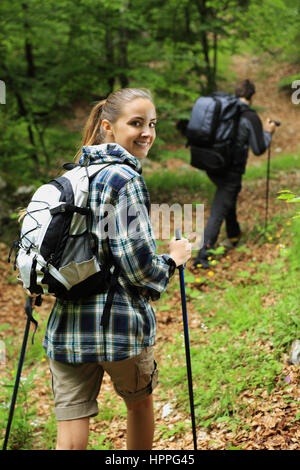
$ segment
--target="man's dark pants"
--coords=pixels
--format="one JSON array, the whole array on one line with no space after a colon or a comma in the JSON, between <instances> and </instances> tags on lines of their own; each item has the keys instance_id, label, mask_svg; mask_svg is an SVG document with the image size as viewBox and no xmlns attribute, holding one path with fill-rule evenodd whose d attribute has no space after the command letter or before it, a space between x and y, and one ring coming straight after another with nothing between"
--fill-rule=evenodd
<instances>
[{"instance_id":1,"label":"man's dark pants","mask_svg":"<svg viewBox=\"0 0 300 470\"><path fill-rule=\"evenodd\" d=\"M242 175L238 173L230 172L226 172L225 174L216 176L207 172L207 174L210 179L217 187L210 213L204 232L204 241L203 246L200 250L198 255L197 260L206 259L210 256L207 250L213 247L217 240L219 235L222 223L225 219L226 226L226 230L228 238L234 238L239 236L241 232L236 213L236 204L238 195L241 189Z\"/></svg>"}]
</instances>

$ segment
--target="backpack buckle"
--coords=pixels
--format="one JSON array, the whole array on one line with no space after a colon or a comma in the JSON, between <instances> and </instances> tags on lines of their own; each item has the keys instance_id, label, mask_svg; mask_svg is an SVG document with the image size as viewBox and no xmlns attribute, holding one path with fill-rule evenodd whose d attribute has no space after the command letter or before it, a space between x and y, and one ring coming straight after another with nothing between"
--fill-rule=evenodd
<instances>
[{"instance_id":1,"label":"backpack buckle","mask_svg":"<svg viewBox=\"0 0 300 470\"><path fill-rule=\"evenodd\" d=\"M17 268L17 261L18 251L20 247L20 243L19 242L15 240L12 244L12 245L9 252L8 259L8 263L10 263L13 252L15 252L14 265L14 269L16 272Z\"/></svg>"},{"instance_id":2,"label":"backpack buckle","mask_svg":"<svg viewBox=\"0 0 300 470\"><path fill-rule=\"evenodd\" d=\"M66 212L67 208L66 207L67 204L65 203L63 203L50 209L50 211L51 215L55 215L59 213L63 213Z\"/></svg>"}]
</instances>

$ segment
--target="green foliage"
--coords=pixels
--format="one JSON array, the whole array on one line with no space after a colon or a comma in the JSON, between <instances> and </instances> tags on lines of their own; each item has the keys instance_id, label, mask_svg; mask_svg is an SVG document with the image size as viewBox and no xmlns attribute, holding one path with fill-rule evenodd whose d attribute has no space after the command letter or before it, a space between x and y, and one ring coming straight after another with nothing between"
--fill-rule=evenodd
<instances>
[{"instance_id":1,"label":"green foliage","mask_svg":"<svg viewBox=\"0 0 300 470\"><path fill-rule=\"evenodd\" d=\"M300 201L300 197L298 196L297 196L289 190L283 190L279 192L280 194L280 196L278 196L278 199L281 199L286 200L287 203L299 203ZM296 211L296 215L292 218L300 218L300 211Z\"/></svg>"},{"instance_id":2,"label":"green foliage","mask_svg":"<svg viewBox=\"0 0 300 470\"><path fill-rule=\"evenodd\" d=\"M108 438L104 435L100 434L102 435L95 437L96 444L90 445L88 446L87 450L113 450L113 442L112 444Z\"/></svg>"},{"instance_id":3,"label":"green foliage","mask_svg":"<svg viewBox=\"0 0 300 470\"><path fill-rule=\"evenodd\" d=\"M271 154L270 171L270 178L280 178L280 172L286 171L293 172L300 168L300 155L296 153L297 154L282 154L277 156L273 159ZM244 179L251 180L255 180L258 178L262 178L266 179L267 171L267 161L257 159L256 165L248 166L245 174Z\"/></svg>"},{"instance_id":4,"label":"green foliage","mask_svg":"<svg viewBox=\"0 0 300 470\"><path fill-rule=\"evenodd\" d=\"M211 249L207 250L207 251L215 256L222 255L223 255L225 251L225 247L224 246L220 246L214 249Z\"/></svg>"},{"instance_id":5,"label":"green foliage","mask_svg":"<svg viewBox=\"0 0 300 470\"><path fill-rule=\"evenodd\" d=\"M126 85L149 87L152 91L157 103L159 119L159 137L155 145L155 155L164 143L182 140L175 128L177 119L188 119L194 99L201 93L208 93L227 77L226 89L231 88L229 62L233 51L242 51L255 41L255 45L266 46L273 52L298 43L295 39L299 30L299 9L289 0L263 1L233 0L225 5L223 1L169 0L163 3L155 1L149 5L139 0L128 2L123 0L99 1L96 8L93 0L63 0L58 3L52 0L46 3L39 0L27 0L23 2L2 0L0 7L0 78L5 81L7 90L7 104L0 107L1 151L0 170L8 180L11 174L16 174L16 184L30 183L33 179L43 177L68 151L68 158L74 154L79 142L79 136L66 129L63 123L65 118L72 117L73 103L79 101L89 103L102 97L115 88Z\"/></svg>"},{"instance_id":6,"label":"green foliage","mask_svg":"<svg viewBox=\"0 0 300 470\"><path fill-rule=\"evenodd\" d=\"M216 88L216 81L222 77L218 72L225 73L224 58L230 56L239 33L239 16L247 6L247 2L232 0L226 7L218 0L200 2L193 0L169 0L163 3L155 1L149 5L139 0L128 2L121 0L100 0L95 7L95 0L63 0L58 3L52 0L46 3L41 0L26 0L22 2L2 0L0 7L0 78L5 81L7 90L7 104L0 107L1 151L0 171L9 178L9 174L16 174L16 180L26 183L35 178L43 178L64 154L64 149L73 153L79 142L78 136L70 139L63 123L65 118L72 117L73 102L90 103L106 95L113 89L130 85L150 88L154 94L160 119L158 146L180 137L175 129L175 122L182 118L188 118L193 102L198 95Z\"/></svg>"},{"instance_id":7,"label":"green foliage","mask_svg":"<svg viewBox=\"0 0 300 470\"><path fill-rule=\"evenodd\" d=\"M214 186L208 179L204 172L193 170L191 167L180 171L174 171L166 169L150 174L145 174L145 178L152 202L156 203L160 203L164 202L171 203L179 200L181 196L185 195L187 200L191 199L191 202L201 204L201 196L212 197L214 193Z\"/></svg>"},{"instance_id":8,"label":"green foliage","mask_svg":"<svg viewBox=\"0 0 300 470\"><path fill-rule=\"evenodd\" d=\"M298 5L291 0L252 0L249 4L246 14L240 16L240 22L241 30L244 30L244 36L255 52L267 52L272 58L280 56L283 58L292 60L299 59L299 51L297 37L299 37L300 9Z\"/></svg>"},{"instance_id":9,"label":"green foliage","mask_svg":"<svg viewBox=\"0 0 300 470\"><path fill-rule=\"evenodd\" d=\"M15 409L13 422L11 428L8 448L12 450L27 449L31 449L34 436L34 428L32 424L32 421L36 415L35 405L30 404L29 395L35 388L34 380L33 380L36 374L36 368L34 368L27 377L21 377L21 379L18 394L18 405ZM1 380L2 384L0 395L0 400L1 404L0 409L0 425L3 430L5 430L8 417L8 413L11 401L15 377L15 372L17 369L17 362L13 371L8 371L7 376Z\"/></svg>"},{"instance_id":10,"label":"green foliage","mask_svg":"<svg viewBox=\"0 0 300 470\"><path fill-rule=\"evenodd\" d=\"M214 193L214 185L208 179L205 172L196 170L191 167L175 171L163 169L158 172L150 173L145 173L145 178L152 200L156 202L163 201L170 201L170 197L178 191L185 191L187 199L192 196L194 201L200 195L211 198ZM293 172L300 168L300 159L298 154L292 155L286 154L282 154L271 160L271 165L270 180L280 178L281 172L286 171ZM256 165L247 167L244 179L248 181L254 181L259 178L265 180L267 172L267 161L258 159ZM183 159L189 162L189 155L187 151L181 151L179 152L174 152L173 157ZM159 160L163 161L171 156L170 151L161 151ZM162 187L164 190L162 193Z\"/></svg>"},{"instance_id":11,"label":"green foliage","mask_svg":"<svg viewBox=\"0 0 300 470\"><path fill-rule=\"evenodd\" d=\"M187 430L187 427L185 423L178 422L173 425L168 426L164 424L158 426L158 428L156 434L156 440L163 439L168 439L171 437L181 435Z\"/></svg>"},{"instance_id":12,"label":"green foliage","mask_svg":"<svg viewBox=\"0 0 300 470\"><path fill-rule=\"evenodd\" d=\"M290 92L293 84L293 82L298 81L300 80L300 73L298 73L296 74L290 75L283 78L278 82L278 86L280 90L286 90Z\"/></svg>"}]
</instances>

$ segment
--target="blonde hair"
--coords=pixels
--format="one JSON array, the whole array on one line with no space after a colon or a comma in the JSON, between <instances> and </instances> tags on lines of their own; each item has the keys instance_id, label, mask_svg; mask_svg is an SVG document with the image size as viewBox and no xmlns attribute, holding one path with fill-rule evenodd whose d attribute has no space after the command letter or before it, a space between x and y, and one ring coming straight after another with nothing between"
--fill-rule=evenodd
<instances>
[{"instance_id":1,"label":"blonde hair","mask_svg":"<svg viewBox=\"0 0 300 470\"><path fill-rule=\"evenodd\" d=\"M153 104L153 100L150 91L146 89L130 88L123 88L109 94L107 98L99 102L93 107L83 130L83 135L80 147L75 157L76 161L78 161L81 154L81 147L89 145L98 145L104 142L105 136L105 132L101 125L102 120L105 119L111 123L115 123L119 116L125 104L135 99L140 98L149 99Z\"/></svg>"}]
</instances>

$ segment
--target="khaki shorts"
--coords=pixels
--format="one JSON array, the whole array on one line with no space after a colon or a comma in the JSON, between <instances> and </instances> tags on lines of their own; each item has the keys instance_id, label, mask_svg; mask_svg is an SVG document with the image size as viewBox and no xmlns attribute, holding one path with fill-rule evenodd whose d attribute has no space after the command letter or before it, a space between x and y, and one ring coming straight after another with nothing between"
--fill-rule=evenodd
<instances>
[{"instance_id":1,"label":"khaki shorts","mask_svg":"<svg viewBox=\"0 0 300 470\"><path fill-rule=\"evenodd\" d=\"M50 359L50 368L52 376L52 388L54 396L55 406L55 415L57 420L69 420L92 416L96 416L98 413L97 397L101 387L104 372L107 372L110 376L116 391L126 402L136 402L141 401L148 397L157 385L158 373L153 353L153 347L147 347L137 356L133 358L125 360L113 362L90 363L76 364L58 362Z\"/></svg>"}]
</instances>

